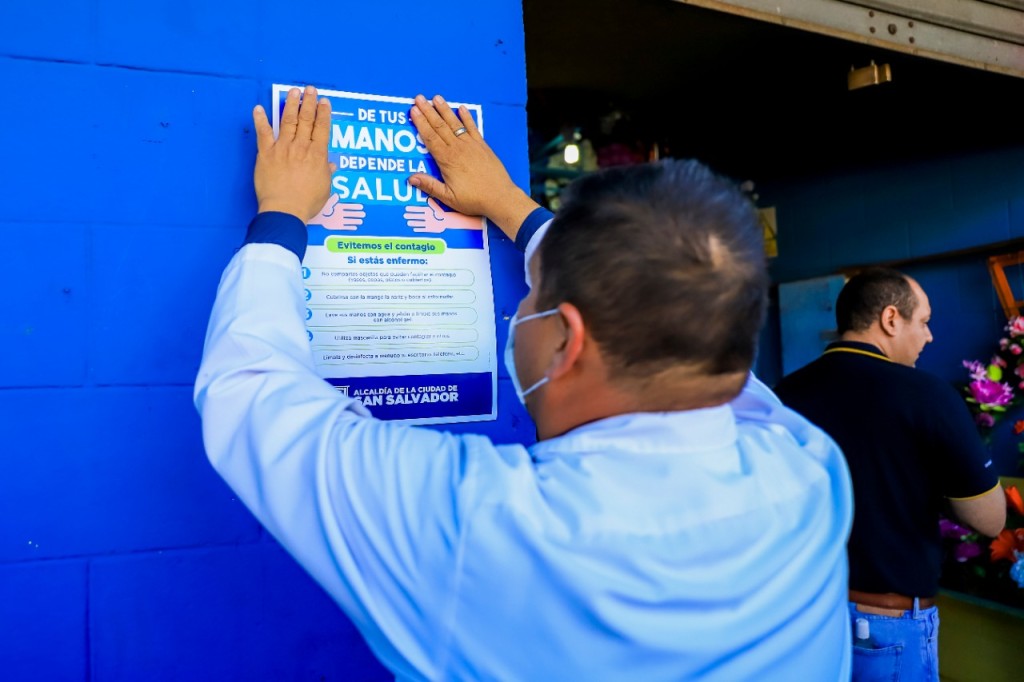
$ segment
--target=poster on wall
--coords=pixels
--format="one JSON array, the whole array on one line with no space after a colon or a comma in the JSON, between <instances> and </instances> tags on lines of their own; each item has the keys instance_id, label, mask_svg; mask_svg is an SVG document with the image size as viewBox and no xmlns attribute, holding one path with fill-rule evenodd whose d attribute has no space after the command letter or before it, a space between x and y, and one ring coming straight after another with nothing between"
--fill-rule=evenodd
<instances>
[{"instance_id":1,"label":"poster on wall","mask_svg":"<svg viewBox=\"0 0 1024 682\"><path fill-rule=\"evenodd\" d=\"M333 105L328 157L338 167L332 178L332 193L320 214L308 223L308 247L302 264L307 332L318 373L342 393L359 399L377 418L424 424L492 420L496 418L497 368L492 279L485 220L456 213L407 183L410 174L421 171L440 177L437 166L426 151L409 116L413 99L326 90L318 91ZM273 85L273 128L276 136L287 92L295 85ZM467 104L479 128L483 132L482 108Z\"/></svg>"}]
</instances>

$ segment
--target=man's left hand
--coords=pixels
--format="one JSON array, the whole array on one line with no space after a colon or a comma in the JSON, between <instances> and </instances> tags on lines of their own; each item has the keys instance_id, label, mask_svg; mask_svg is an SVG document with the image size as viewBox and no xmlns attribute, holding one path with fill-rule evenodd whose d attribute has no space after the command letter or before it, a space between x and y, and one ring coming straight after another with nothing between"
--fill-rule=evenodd
<instances>
[{"instance_id":1,"label":"man's left hand","mask_svg":"<svg viewBox=\"0 0 1024 682\"><path fill-rule=\"evenodd\" d=\"M292 214L306 222L319 214L330 195L331 177L336 167L327 160L327 148L330 131L331 109L328 99L318 100L316 89L308 85L300 101L300 91L297 87L289 91L282 115L279 134L276 140L264 109L260 106L254 107L253 116L257 137L258 153L254 174L254 183L260 212L277 211Z\"/></svg>"}]
</instances>

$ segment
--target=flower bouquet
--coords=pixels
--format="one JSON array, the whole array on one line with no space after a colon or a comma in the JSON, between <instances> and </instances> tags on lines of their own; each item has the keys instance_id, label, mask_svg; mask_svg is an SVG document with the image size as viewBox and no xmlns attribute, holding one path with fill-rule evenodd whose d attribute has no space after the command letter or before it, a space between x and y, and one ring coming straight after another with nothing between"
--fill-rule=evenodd
<instances>
[{"instance_id":1,"label":"flower bouquet","mask_svg":"<svg viewBox=\"0 0 1024 682\"><path fill-rule=\"evenodd\" d=\"M967 395L965 399L971 408L978 426L987 429L994 426L997 418L1019 399L1010 384L1003 380L1007 362L997 354L987 366L978 361L963 361L964 367L968 369L970 380L965 389ZM1018 384L1018 390L1024 390L1024 380Z\"/></svg>"},{"instance_id":2,"label":"flower bouquet","mask_svg":"<svg viewBox=\"0 0 1024 682\"><path fill-rule=\"evenodd\" d=\"M985 546L983 536L970 529L946 519L940 520L940 529L947 552L941 582L943 587L1024 609L1024 504L1017 484L1004 486L1008 507L1007 528Z\"/></svg>"},{"instance_id":3,"label":"flower bouquet","mask_svg":"<svg viewBox=\"0 0 1024 682\"><path fill-rule=\"evenodd\" d=\"M969 379L963 390L965 400L986 442L990 442L993 427L1003 418L1010 409L1021 403L1024 398L1024 317L1018 316L1011 319L1004 329L1005 333L998 343L998 348L987 364L977 360L964 360L962 364L967 371ZM1015 423L1014 430L1018 436L1024 433L1024 419ZM1024 455L1024 442L1017 442L1018 452Z\"/></svg>"},{"instance_id":4,"label":"flower bouquet","mask_svg":"<svg viewBox=\"0 0 1024 682\"><path fill-rule=\"evenodd\" d=\"M1016 583L1018 587L1024 588L1024 501L1016 485L1010 485L1005 488L1008 508L1007 513L1007 526L990 544L990 558L993 563L1002 561L1009 562L1008 577Z\"/></svg>"},{"instance_id":5,"label":"flower bouquet","mask_svg":"<svg viewBox=\"0 0 1024 682\"><path fill-rule=\"evenodd\" d=\"M981 535L948 519L941 519L940 530L946 549L942 578L942 586L1024 609L1024 504L1020 492L1024 479L1003 478L1007 507L1007 527L986 545ZM976 360L962 361L970 380L963 388L964 398L984 439L990 444L994 427L1014 407L1024 401L1024 317L1018 316L1008 322L998 343L998 348L987 364ZM1019 438L1024 432L1024 420L1017 420L1013 425L1013 431ZM1017 451L1024 456L1024 440L1017 439Z\"/></svg>"}]
</instances>

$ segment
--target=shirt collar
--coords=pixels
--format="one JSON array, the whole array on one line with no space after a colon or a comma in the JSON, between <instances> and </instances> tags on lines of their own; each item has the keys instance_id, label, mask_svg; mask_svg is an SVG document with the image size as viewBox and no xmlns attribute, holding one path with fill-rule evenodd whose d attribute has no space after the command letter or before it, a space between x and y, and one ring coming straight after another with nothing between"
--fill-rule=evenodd
<instances>
[{"instance_id":1,"label":"shirt collar","mask_svg":"<svg viewBox=\"0 0 1024 682\"><path fill-rule=\"evenodd\" d=\"M824 352L826 354L840 352L847 352L862 355L874 356L884 360L891 361L880 348L872 344L854 341L837 341L829 344Z\"/></svg>"},{"instance_id":2,"label":"shirt collar","mask_svg":"<svg viewBox=\"0 0 1024 682\"><path fill-rule=\"evenodd\" d=\"M531 447L531 454L539 461L551 459L563 454L578 454L623 451L653 454L704 451L730 446L736 441L737 433L734 413L727 404L715 407L677 412L634 413L614 416L580 426L561 436L538 443Z\"/></svg>"}]
</instances>

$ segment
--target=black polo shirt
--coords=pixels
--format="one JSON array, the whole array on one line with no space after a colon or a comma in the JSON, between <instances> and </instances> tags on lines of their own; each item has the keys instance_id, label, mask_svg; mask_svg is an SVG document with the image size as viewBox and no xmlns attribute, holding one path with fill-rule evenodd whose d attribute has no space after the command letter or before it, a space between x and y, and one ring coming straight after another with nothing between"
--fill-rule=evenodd
<instances>
[{"instance_id":1,"label":"black polo shirt","mask_svg":"<svg viewBox=\"0 0 1024 682\"><path fill-rule=\"evenodd\" d=\"M827 432L842 448L851 472L855 504L853 528L849 542L850 588L871 593L893 592L908 596L931 597L937 593L942 555L938 519L945 498L968 498L988 492L998 483L991 462L964 401L949 384L926 372L892 362L876 347L865 343L839 342L831 344L820 358L783 379L775 389L781 400Z\"/></svg>"}]
</instances>

